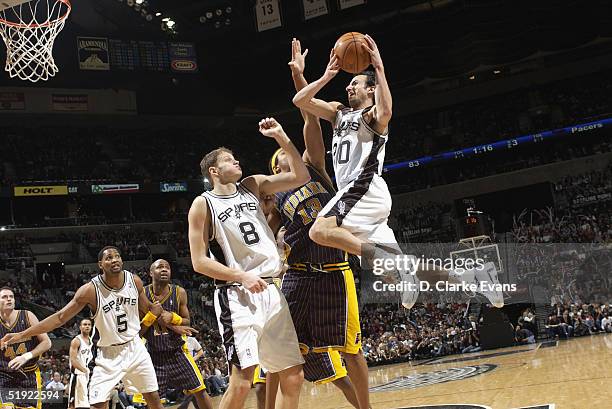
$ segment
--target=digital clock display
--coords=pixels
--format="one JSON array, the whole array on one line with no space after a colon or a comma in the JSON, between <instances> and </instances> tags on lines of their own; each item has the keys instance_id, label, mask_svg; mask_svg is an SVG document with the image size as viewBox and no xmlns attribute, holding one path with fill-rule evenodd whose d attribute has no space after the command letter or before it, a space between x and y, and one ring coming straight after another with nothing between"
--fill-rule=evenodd
<instances>
[{"instance_id":1,"label":"digital clock display","mask_svg":"<svg viewBox=\"0 0 612 409\"><path fill-rule=\"evenodd\" d=\"M506 150L515 149L522 146L541 143L555 138L575 135L603 128L612 125L612 118L607 118L599 121L576 125L572 126L518 137L475 146L459 150L442 153L387 165L384 167L385 171L407 167L412 169L432 163L446 161L468 159L466 158L481 156L491 153Z\"/></svg>"}]
</instances>

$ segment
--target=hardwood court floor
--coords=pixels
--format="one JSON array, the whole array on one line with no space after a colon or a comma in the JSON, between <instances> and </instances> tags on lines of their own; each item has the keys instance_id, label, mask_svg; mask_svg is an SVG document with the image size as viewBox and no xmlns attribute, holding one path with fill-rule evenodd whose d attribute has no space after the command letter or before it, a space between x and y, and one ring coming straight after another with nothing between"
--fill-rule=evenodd
<instances>
[{"instance_id":1,"label":"hardwood court floor","mask_svg":"<svg viewBox=\"0 0 612 409\"><path fill-rule=\"evenodd\" d=\"M371 393L371 402L373 409L393 409L427 405L462 404L482 405L494 409L506 409L535 406L545 404L555 404L555 409L612 409L612 333L557 342L557 346L547 347L539 344L514 347L463 355L448 356L432 362L415 365L408 363L372 368L370 372L370 386L375 387L383 384L385 390ZM352 408L344 399L341 393L331 385L314 386L305 382L300 401L300 409L345 409ZM255 395L252 390L245 408L256 409ZM220 398L213 398L215 409L219 404Z\"/></svg>"}]
</instances>

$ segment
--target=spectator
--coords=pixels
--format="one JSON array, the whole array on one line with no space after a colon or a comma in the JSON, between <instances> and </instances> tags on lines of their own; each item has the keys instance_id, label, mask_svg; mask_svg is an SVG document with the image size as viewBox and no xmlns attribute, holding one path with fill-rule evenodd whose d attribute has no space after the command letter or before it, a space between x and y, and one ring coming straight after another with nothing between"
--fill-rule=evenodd
<instances>
[{"instance_id":1,"label":"spectator","mask_svg":"<svg viewBox=\"0 0 612 409\"><path fill-rule=\"evenodd\" d=\"M526 328L522 328L519 324L516 328L515 333L515 340L520 344L532 344L536 342L534 334L529 330Z\"/></svg>"}]
</instances>

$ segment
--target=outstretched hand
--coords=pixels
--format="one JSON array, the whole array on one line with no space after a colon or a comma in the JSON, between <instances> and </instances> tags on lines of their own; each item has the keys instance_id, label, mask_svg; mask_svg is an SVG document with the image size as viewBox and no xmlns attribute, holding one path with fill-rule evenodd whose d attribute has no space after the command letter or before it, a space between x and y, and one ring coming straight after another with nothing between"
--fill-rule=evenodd
<instances>
[{"instance_id":1,"label":"outstretched hand","mask_svg":"<svg viewBox=\"0 0 612 409\"><path fill-rule=\"evenodd\" d=\"M305 65L305 58L308 53L308 48L302 53L300 41L293 37L292 42L292 46L291 59L288 64L293 74L298 75L302 75L304 71Z\"/></svg>"}]
</instances>

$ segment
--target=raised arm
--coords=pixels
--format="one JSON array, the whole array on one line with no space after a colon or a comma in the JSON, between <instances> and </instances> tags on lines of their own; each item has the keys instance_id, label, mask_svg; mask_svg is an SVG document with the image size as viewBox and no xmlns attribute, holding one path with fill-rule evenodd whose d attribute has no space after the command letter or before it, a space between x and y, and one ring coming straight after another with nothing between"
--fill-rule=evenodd
<instances>
[{"instance_id":1,"label":"raised arm","mask_svg":"<svg viewBox=\"0 0 612 409\"><path fill-rule=\"evenodd\" d=\"M328 102L315 98L316 94L337 74L340 68L338 58L332 50L330 54L330 60L322 77L306 86L297 92L293 99L293 103L299 108L318 117L326 120L332 123L335 121L337 109L341 104L337 102Z\"/></svg>"},{"instance_id":2,"label":"raised arm","mask_svg":"<svg viewBox=\"0 0 612 409\"><path fill-rule=\"evenodd\" d=\"M366 34L365 38L368 46L363 45L364 49L369 52L372 65L375 71L376 78L375 97L375 105L372 110L373 118L375 120L373 124L374 130L381 134L385 132L392 115L392 98L388 83L385 74L384 67L380 53L377 46L372 37Z\"/></svg>"},{"instance_id":3,"label":"raised arm","mask_svg":"<svg viewBox=\"0 0 612 409\"><path fill-rule=\"evenodd\" d=\"M306 148L302 156L303 161L313 166L321 173L325 173L325 145L323 140L321 126L318 118L312 114L300 109L300 112L304 120L304 126L303 131L305 146ZM307 48L302 54L300 41L294 38L292 42L292 58L289 64L292 73L292 77L296 91L299 91L308 85L308 84L303 74L305 66L305 58L308 53Z\"/></svg>"},{"instance_id":4,"label":"raised arm","mask_svg":"<svg viewBox=\"0 0 612 409\"><path fill-rule=\"evenodd\" d=\"M301 45L300 41L293 37L292 44L291 59L288 64L291 70L293 80L296 91L299 91L308 85L308 84L303 74L305 66L305 58L308 53L308 48L302 53L301 49Z\"/></svg>"},{"instance_id":5,"label":"raised arm","mask_svg":"<svg viewBox=\"0 0 612 409\"><path fill-rule=\"evenodd\" d=\"M95 311L96 299L95 290L92 283L87 283L80 287L71 301L59 311L55 313L38 323L19 333L11 333L4 336L0 342L0 348L4 349L8 345L20 342L32 337L47 333L63 325L79 313L84 308L89 305Z\"/></svg>"},{"instance_id":6,"label":"raised arm","mask_svg":"<svg viewBox=\"0 0 612 409\"><path fill-rule=\"evenodd\" d=\"M208 255L208 250L210 233L211 218L207 203L205 198L198 196L193 202L188 215L189 227L189 240L192 265L195 272L215 279L234 282L241 282L250 292L261 292L268 285L256 275L228 267L212 259Z\"/></svg>"},{"instance_id":7,"label":"raised arm","mask_svg":"<svg viewBox=\"0 0 612 409\"><path fill-rule=\"evenodd\" d=\"M275 139L280 147L286 153L290 168L290 172L284 172L274 175L255 175L245 178L242 183L250 190L257 193L260 198L279 192L290 190L298 187L306 183L310 180L310 175L297 149L291 141L279 123L273 118L265 118L259 122L259 129L262 134L268 137Z\"/></svg>"}]
</instances>

